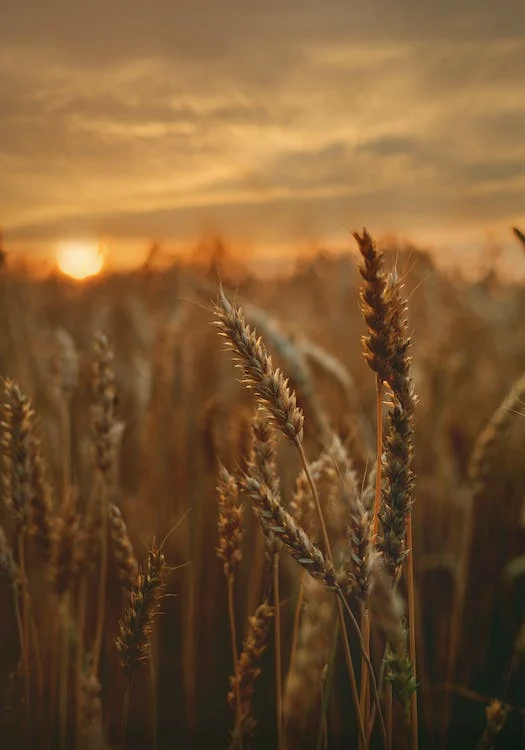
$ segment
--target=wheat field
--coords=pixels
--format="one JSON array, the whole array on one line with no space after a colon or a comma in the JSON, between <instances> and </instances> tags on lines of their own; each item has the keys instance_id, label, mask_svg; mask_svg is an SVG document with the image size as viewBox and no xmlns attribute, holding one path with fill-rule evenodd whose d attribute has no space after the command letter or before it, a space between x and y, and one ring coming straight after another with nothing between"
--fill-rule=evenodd
<instances>
[{"instance_id":1,"label":"wheat field","mask_svg":"<svg viewBox=\"0 0 525 750\"><path fill-rule=\"evenodd\" d=\"M381 252L366 231L355 234L348 254L303 262L292 275L261 280L228 261L227 254L157 272L148 266L133 273L104 275L79 286L57 275L38 281L4 264L0 276L1 475L0 588L0 735L4 748L146 749L183 748L519 748L525 741L525 461L525 290L488 273L476 283L438 272L430 258L413 247Z\"/></svg>"}]
</instances>

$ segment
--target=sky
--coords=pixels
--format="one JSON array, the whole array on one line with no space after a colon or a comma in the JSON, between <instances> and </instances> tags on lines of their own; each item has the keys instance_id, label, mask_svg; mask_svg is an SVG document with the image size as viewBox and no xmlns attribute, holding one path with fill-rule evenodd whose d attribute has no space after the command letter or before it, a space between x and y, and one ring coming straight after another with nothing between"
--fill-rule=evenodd
<instances>
[{"instance_id":1,"label":"sky","mask_svg":"<svg viewBox=\"0 0 525 750\"><path fill-rule=\"evenodd\" d=\"M151 239L179 243L210 233L221 233L227 241L269 252L310 242L347 243L349 231L366 225L373 233L391 233L455 252L489 243L515 244L508 226L525 222L525 29L517 0L477 0L426 2L419 0L264 0L185 0L0 0L0 174L0 223L7 247L48 247L65 238L100 236L124 261Z\"/></svg>"}]
</instances>

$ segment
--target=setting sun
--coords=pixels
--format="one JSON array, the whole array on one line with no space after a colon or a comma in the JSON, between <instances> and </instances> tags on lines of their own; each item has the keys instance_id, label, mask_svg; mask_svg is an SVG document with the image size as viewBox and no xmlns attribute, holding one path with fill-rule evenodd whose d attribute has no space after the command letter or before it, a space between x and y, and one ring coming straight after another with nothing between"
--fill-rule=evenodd
<instances>
[{"instance_id":1,"label":"setting sun","mask_svg":"<svg viewBox=\"0 0 525 750\"><path fill-rule=\"evenodd\" d=\"M57 260L59 268L62 273L75 279L80 280L97 275L102 269L104 264L104 260L102 248L98 243L90 242L71 241L62 244L57 251Z\"/></svg>"}]
</instances>

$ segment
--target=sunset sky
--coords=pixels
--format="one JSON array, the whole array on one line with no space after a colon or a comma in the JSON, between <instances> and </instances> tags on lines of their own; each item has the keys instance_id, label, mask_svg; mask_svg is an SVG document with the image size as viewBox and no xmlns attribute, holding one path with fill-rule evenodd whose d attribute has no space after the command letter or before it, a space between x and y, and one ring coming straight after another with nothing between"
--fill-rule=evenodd
<instances>
[{"instance_id":1,"label":"sunset sky","mask_svg":"<svg viewBox=\"0 0 525 750\"><path fill-rule=\"evenodd\" d=\"M350 230L366 224L374 233L391 232L428 244L459 249L494 241L514 246L509 224L525 224L525 28L517 0L481 0L422 2L415 0L283 0L205 2L201 0L92 0L85 2L66 0L0 0L2 43L0 50L0 222L7 247L48 247L65 238L102 235L122 260L150 238L179 243L208 232L221 232L230 241L271 249L312 241L339 243Z\"/></svg>"}]
</instances>

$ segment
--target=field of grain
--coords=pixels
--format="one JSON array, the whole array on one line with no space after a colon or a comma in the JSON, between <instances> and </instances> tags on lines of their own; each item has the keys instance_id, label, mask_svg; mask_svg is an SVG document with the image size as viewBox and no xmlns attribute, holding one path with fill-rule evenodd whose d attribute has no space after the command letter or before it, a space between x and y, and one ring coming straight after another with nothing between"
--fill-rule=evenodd
<instances>
[{"instance_id":1,"label":"field of grain","mask_svg":"<svg viewBox=\"0 0 525 750\"><path fill-rule=\"evenodd\" d=\"M305 262L289 277L260 280L227 263L177 264L160 274L149 268L77 285L57 276L37 282L4 266L0 276L0 374L2 378L2 492L0 548L0 734L4 748L150 749L185 748L462 748L521 747L525 741L525 559L525 288L501 283L491 272L475 284L438 273L427 256L413 248L380 256L366 235L359 235L347 255ZM377 446L383 456L378 485Z\"/></svg>"}]
</instances>

